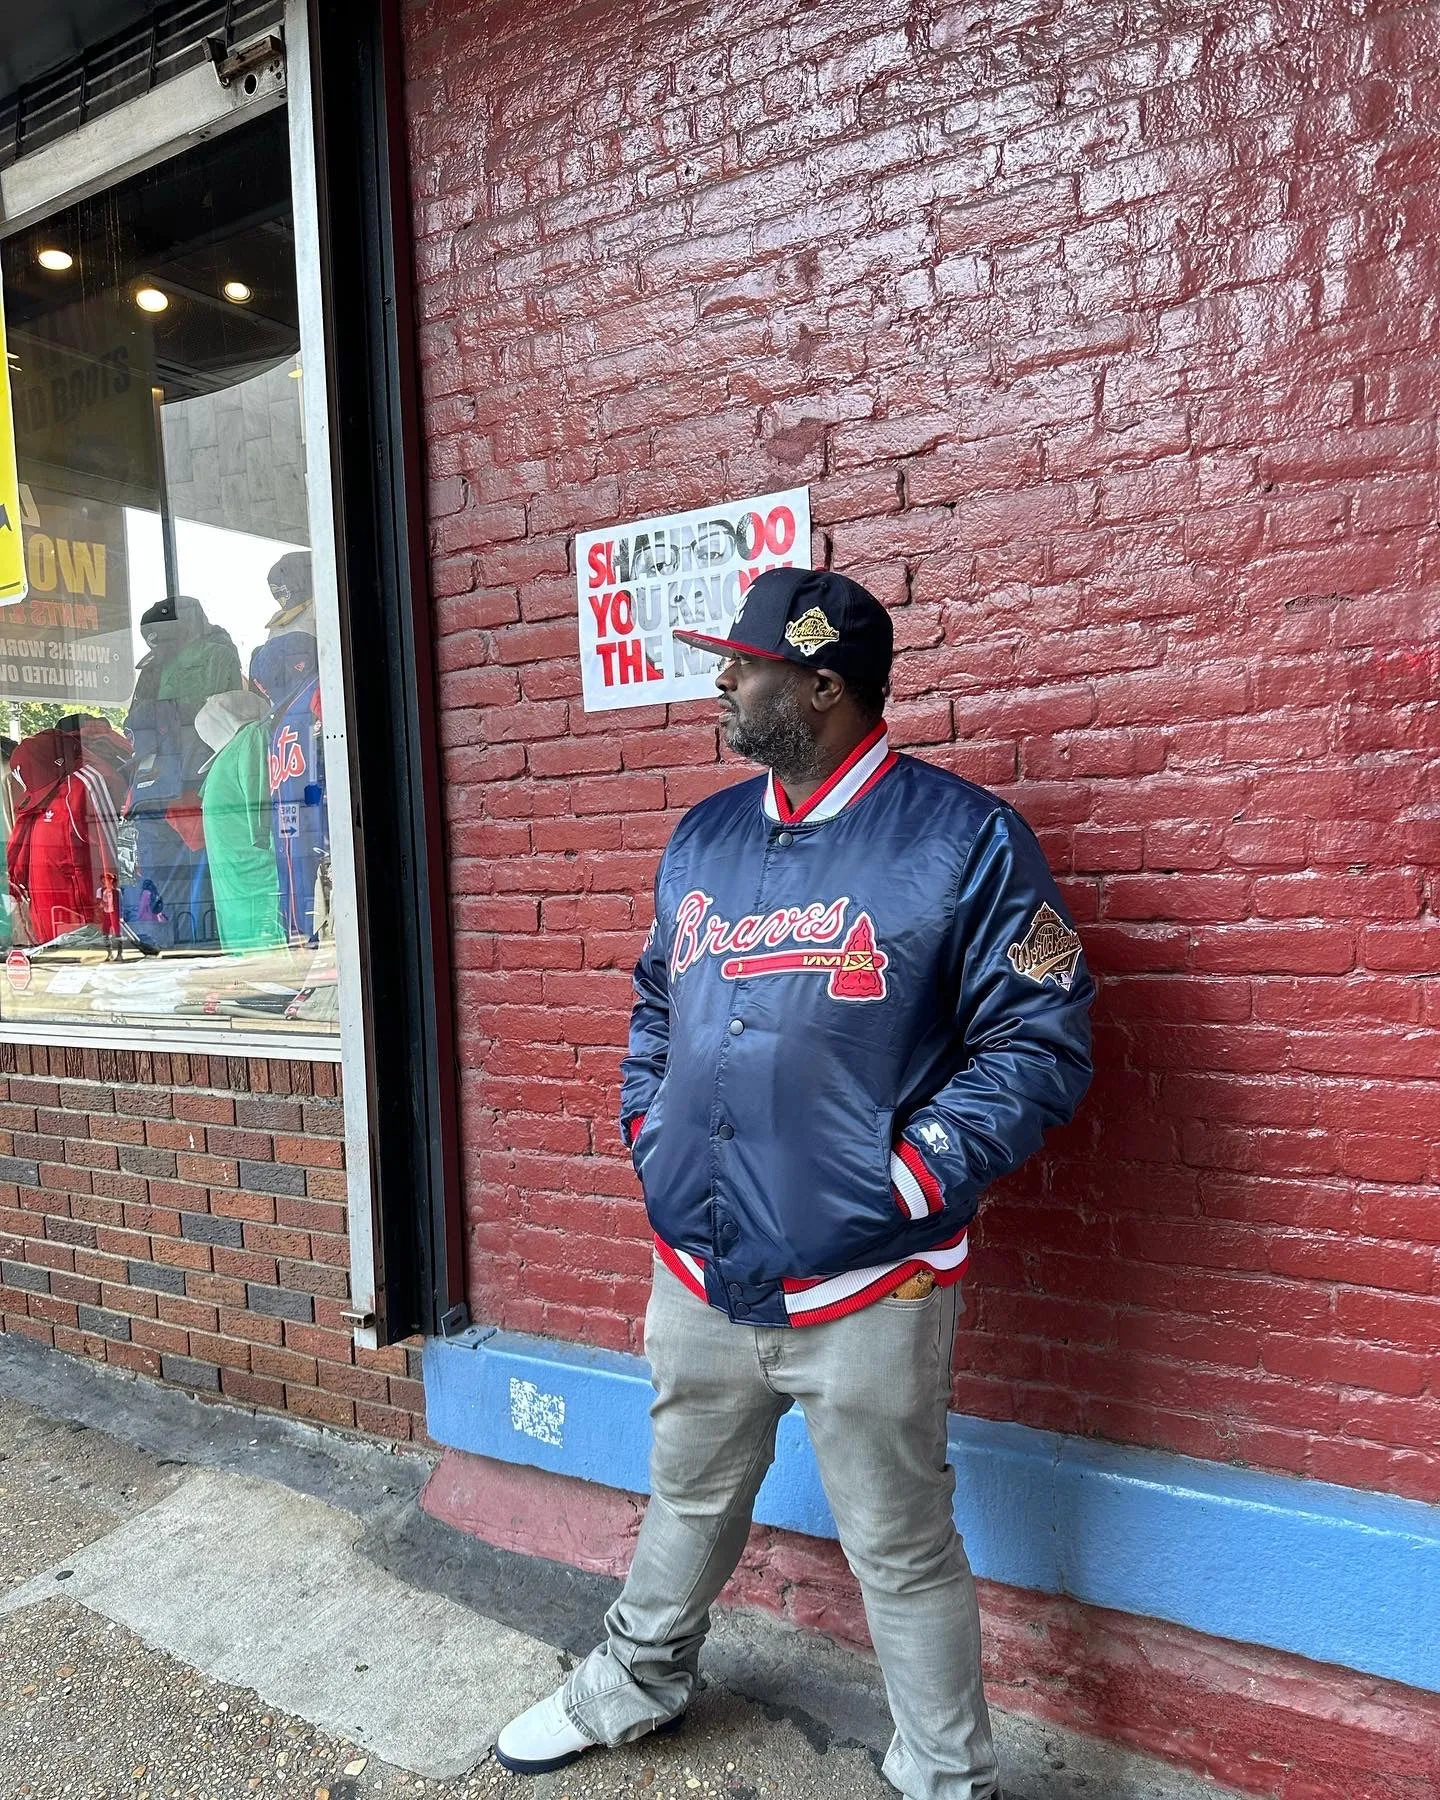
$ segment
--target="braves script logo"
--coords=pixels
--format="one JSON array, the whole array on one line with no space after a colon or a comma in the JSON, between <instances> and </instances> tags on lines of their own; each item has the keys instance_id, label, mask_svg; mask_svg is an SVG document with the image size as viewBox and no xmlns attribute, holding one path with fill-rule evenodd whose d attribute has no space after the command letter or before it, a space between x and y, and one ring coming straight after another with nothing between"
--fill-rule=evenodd
<instances>
[{"instance_id":1,"label":"braves script logo","mask_svg":"<svg viewBox=\"0 0 1440 1800\"><path fill-rule=\"evenodd\" d=\"M827 991L832 998L851 1001L882 1000L888 991L884 973L890 959L877 945L873 923L868 913L861 912L847 933L845 927L850 901L848 895L828 904L816 901L801 907L781 907L765 915L746 915L732 924L711 911L712 897L692 889L677 907L675 938L671 956L671 978L677 978L706 955L725 957L720 973L725 980L737 980L772 974L815 973L828 976ZM778 950L787 940L796 947Z\"/></svg>"}]
</instances>

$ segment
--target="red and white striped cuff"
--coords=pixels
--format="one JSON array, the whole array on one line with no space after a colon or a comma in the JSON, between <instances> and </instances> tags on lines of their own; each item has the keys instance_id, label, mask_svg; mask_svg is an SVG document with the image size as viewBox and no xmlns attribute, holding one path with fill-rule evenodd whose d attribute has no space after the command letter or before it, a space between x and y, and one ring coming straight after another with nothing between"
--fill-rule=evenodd
<instances>
[{"instance_id":1,"label":"red and white striped cuff","mask_svg":"<svg viewBox=\"0 0 1440 1800\"><path fill-rule=\"evenodd\" d=\"M902 1139L894 1146L890 1161L890 1176L892 1196L898 1209L910 1220L922 1220L942 1210L944 1201L938 1180L925 1163L919 1151L906 1140Z\"/></svg>"}]
</instances>

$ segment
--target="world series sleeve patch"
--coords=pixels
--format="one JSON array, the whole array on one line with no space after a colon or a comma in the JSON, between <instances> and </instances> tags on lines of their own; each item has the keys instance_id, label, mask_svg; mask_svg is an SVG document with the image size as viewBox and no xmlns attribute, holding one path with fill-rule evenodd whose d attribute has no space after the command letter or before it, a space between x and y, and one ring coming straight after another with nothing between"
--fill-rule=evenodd
<instances>
[{"instance_id":1,"label":"world series sleeve patch","mask_svg":"<svg viewBox=\"0 0 1440 1800\"><path fill-rule=\"evenodd\" d=\"M1026 935L1007 949L1007 956L1016 972L1040 985L1051 978L1064 990L1069 991L1075 975L1082 949L1080 938L1048 904L1042 904L1034 915Z\"/></svg>"}]
</instances>

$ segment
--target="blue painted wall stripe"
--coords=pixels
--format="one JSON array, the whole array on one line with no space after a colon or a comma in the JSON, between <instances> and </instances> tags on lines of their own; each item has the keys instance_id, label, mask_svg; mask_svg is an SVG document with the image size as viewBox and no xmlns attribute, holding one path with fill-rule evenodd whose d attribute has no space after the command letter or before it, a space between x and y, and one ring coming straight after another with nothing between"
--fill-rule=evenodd
<instances>
[{"instance_id":1,"label":"blue painted wall stripe","mask_svg":"<svg viewBox=\"0 0 1440 1800\"><path fill-rule=\"evenodd\" d=\"M1000 1582L1178 1623L1213 1636L1267 1646L1440 1692L1440 1507L1161 1453L1121 1448L1018 1426L951 1415L950 1450L957 1477L956 1515L976 1574ZM436 1441L464 1450L636 1492L648 1492L650 1372L643 1359L478 1328L450 1341L430 1340L424 1355L428 1429ZM757 1521L832 1539L835 1531L798 1409L782 1420L776 1461L756 1502Z\"/></svg>"}]
</instances>

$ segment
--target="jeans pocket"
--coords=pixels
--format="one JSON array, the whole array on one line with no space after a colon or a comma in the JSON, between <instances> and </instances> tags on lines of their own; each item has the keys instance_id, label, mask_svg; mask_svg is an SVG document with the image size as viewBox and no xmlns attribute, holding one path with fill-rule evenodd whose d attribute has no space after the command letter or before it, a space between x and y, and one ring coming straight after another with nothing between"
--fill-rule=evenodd
<instances>
[{"instance_id":1,"label":"jeans pocket","mask_svg":"<svg viewBox=\"0 0 1440 1800\"><path fill-rule=\"evenodd\" d=\"M937 1285L926 1295L915 1298L899 1298L892 1295L885 1298L880 1302L880 1306L894 1310L912 1313L918 1313L937 1303L942 1292L941 1288Z\"/></svg>"}]
</instances>

